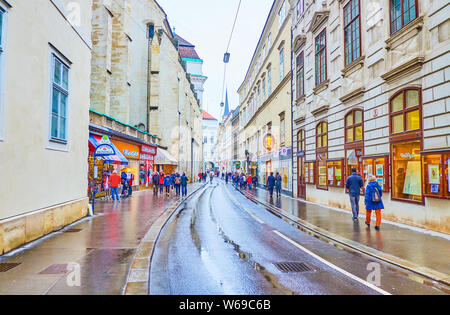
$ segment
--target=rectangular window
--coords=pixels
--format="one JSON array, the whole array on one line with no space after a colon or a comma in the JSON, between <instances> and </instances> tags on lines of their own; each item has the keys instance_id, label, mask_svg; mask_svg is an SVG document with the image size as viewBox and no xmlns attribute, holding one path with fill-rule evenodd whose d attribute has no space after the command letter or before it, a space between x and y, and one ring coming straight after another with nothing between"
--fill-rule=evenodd
<instances>
[{"instance_id":1,"label":"rectangular window","mask_svg":"<svg viewBox=\"0 0 450 315\"><path fill-rule=\"evenodd\" d=\"M51 140L62 142L67 142L67 118L68 108L69 86L69 67L53 54L52 55L52 87L51 110L51 129L50 136Z\"/></svg>"},{"instance_id":2,"label":"rectangular window","mask_svg":"<svg viewBox=\"0 0 450 315\"><path fill-rule=\"evenodd\" d=\"M317 188L324 189L328 189L328 178L327 162L328 154L326 153L320 153L322 154L317 154Z\"/></svg>"},{"instance_id":3,"label":"rectangular window","mask_svg":"<svg viewBox=\"0 0 450 315\"><path fill-rule=\"evenodd\" d=\"M407 200L417 202L422 202L423 198L422 193L422 178L421 174L422 170L421 155L420 156L421 146L421 141L411 141L413 142L397 143L392 145L393 162L392 167L392 180L393 184L392 191L393 198Z\"/></svg>"},{"instance_id":4,"label":"rectangular window","mask_svg":"<svg viewBox=\"0 0 450 315\"><path fill-rule=\"evenodd\" d=\"M304 0L298 0L297 5L297 16L298 18L301 17L304 11Z\"/></svg>"},{"instance_id":5,"label":"rectangular window","mask_svg":"<svg viewBox=\"0 0 450 315\"><path fill-rule=\"evenodd\" d=\"M388 157L381 157L377 158L365 158L363 162L363 166L364 170L362 175L364 182L367 182L369 175L376 175L378 184L382 187L384 192L389 192L388 160Z\"/></svg>"},{"instance_id":6,"label":"rectangular window","mask_svg":"<svg viewBox=\"0 0 450 315\"><path fill-rule=\"evenodd\" d=\"M305 163L305 183L308 184L315 184L315 163L311 162L307 163Z\"/></svg>"},{"instance_id":7,"label":"rectangular window","mask_svg":"<svg viewBox=\"0 0 450 315\"><path fill-rule=\"evenodd\" d=\"M390 0L390 14L391 30L391 34L395 33L405 26L418 17L417 2L419 0Z\"/></svg>"},{"instance_id":8,"label":"rectangular window","mask_svg":"<svg viewBox=\"0 0 450 315\"><path fill-rule=\"evenodd\" d=\"M5 49L4 36L4 32L5 26L4 28L5 18L5 12L1 6L0 7L0 140L2 140L3 136L2 132L3 116L3 106L2 102L3 88L2 90L3 84L3 79L2 81L3 73L3 54Z\"/></svg>"},{"instance_id":9,"label":"rectangular window","mask_svg":"<svg viewBox=\"0 0 450 315\"><path fill-rule=\"evenodd\" d=\"M282 48L280 52L280 80L281 82L284 78L285 73L284 72L284 48Z\"/></svg>"},{"instance_id":10,"label":"rectangular window","mask_svg":"<svg viewBox=\"0 0 450 315\"><path fill-rule=\"evenodd\" d=\"M302 52L297 58L297 83L296 87L297 93L297 99L300 99L304 94L304 52Z\"/></svg>"},{"instance_id":11,"label":"rectangular window","mask_svg":"<svg viewBox=\"0 0 450 315\"><path fill-rule=\"evenodd\" d=\"M271 68L268 68L268 96L270 96L272 91L271 76Z\"/></svg>"},{"instance_id":12,"label":"rectangular window","mask_svg":"<svg viewBox=\"0 0 450 315\"><path fill-rule=\"evenodd\" d=\"M318 86L319 85L327 80L326 57L326 29L324 29L316 38L315 42L316 50L315 56L316 76L316 86Z\"/></svg>"},{"instance_id":13,"label":"rectangular window","mask_svg":"<svg viewBox=\"0 0 450 315\"><path fill-rule=\"evenodd\" d=\"M285 135L286 131L285 124L285 120L284 113L280 118L280 139L281 144L284 144L285 140Z\"/></svg>"},{"instance_id":14,"label":"rectangular window","mask_svg":"<svg viewBox=\"0 0 450 315\"><path fill-rule=\"evenodd\" d=\"M450 153L428 153L423 155L423 172L424 182L425 196L429 197L450 199L449 173L450 157Z\"/></svg>"},{"instance_id":15,"label":"rectangular window","mask_svg":"<svg viewBox=\"0 0 450 315\"><path fill-rule=\"evenodd\" d=\"M283 3L278 14L279 20L279 30L282 27L286 18L286 4L284 1Z\"/></svg>"},{"instance_id":16,"label":"rectangular window","mask_svg":"<svg viewBox=\"0 0 450 315\"><path fill-rule=\"evenodd\" d=\"M360 36L361 38L360 21L360 5L359 0L351 0L344 8L344 37L345 57L345 61L346 65L350 64L361 56L361 43Z\"/></svg>"},{"instance_id":17,"label":"rectangular window","mask_svg":"<svg viewBox=\"0 0 450 315\"><path fill-rule=\"evenodd\" d=\"M343 166L344 162L342 161L329 161L327 164L327 168L328 186L339 187L343 187L344 185L343 170Z\"/></svg>"},{"instance_id":18,"label":"rectangular window","mask_svg":"<svg viewBox=\"0 0 450 315\"><path fill-rule=\"evenodd\" d=\"M267 98L266 97L266 78L264 78L262 82L263 96L263 102L265 102Z\"/></svg>"},{"instance_id":19,"label":"rectangular window","mask_svg":"<svg viewBox=\"0 0 450 315\"><path fill-rule=\"evenodd\" d=\"M271 45L271 33L269 33L268 38L268 48L270 51Z\"/></svg>"}]
</instances>

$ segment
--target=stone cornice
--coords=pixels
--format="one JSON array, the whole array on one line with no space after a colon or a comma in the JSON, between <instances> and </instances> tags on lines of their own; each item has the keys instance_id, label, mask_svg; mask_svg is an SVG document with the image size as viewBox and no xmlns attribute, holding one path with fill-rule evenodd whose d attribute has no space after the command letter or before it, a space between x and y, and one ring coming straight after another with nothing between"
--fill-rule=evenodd
<instances>
[{"instance_id":1,"label":"stone cornice","mask_svg":"<svg viewBox=\"0 0 450 315\"><path fill-rule=\"evenodd\" d=\"M345 77L350 74L360 69L364 66L365 57L364 55L355 60L344 68L341 72L343 77Z\"/></svg>"},{"instance_id":2,"label":"stone cornice","mask_svg":"<svg viewBox=\"0 0 450 315\"><path fill-rule=\"evenodd\" d=\"M330 81L329 79L323 82L319 85L314 88L313 90L315 95L316 95L327 89L329 85Z\"/></svg>"},{"instance_id":3,"label":"stone cornice","mask_svg":"<svg viewBox=\"0 0 450 315\"><path fill-rule=\"evenodd\" d=\"M361 88L356 89L338 99L343 103L345 103L352 99L362 96L365 92L365 88L363 87L359 87Z\"/></svg>"},{"instance_id":4,"label":"stone cornice","mask_svg":"<svg viewBox=\"0 0 450 315\"><path fill-rule=\"evenodd\" d=\"M418 71L421 69L425 58L421 56L412 59L395 68L388 72L382 75L381 74L382 79L386 81L390 81L398 77Z\"/></svg>"},{"instance_id":5,"label":"stone cornice","mask_svg":"<svg viewBox=\"0 0 450 315\"><path fill-rule=\"evenodd\" d=\"M422 29L424 24L424 20L423 16L420 16L413 21L411 22L395 33L393 34L385 41L387 50L391 50L394 44L402 38L408 33L412 30L416 29L418 33L421 29Z\"/></svg>"},{"instance_id":6,"label":"stone cornice","mask_svg":"<svg viewBox=\"0 0 450 315\"><path fill-rule=\"evenodd\" d=\"M323 105L319 107L312 111L311 112L312 115L316 116L321 113L325 111L328 111L330 107L330 105L328 104L324 104L326 105Z\"/></svg>"}]
</instances>

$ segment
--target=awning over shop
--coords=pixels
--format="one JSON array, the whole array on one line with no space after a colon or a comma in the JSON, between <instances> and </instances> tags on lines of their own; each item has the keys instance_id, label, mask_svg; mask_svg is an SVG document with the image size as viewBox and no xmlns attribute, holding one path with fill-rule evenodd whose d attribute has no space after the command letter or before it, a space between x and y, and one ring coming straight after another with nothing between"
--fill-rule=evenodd
<instances>
[{"instance_id":1,"label":"awning over shop","mask_svg":"<svg viewBox=\"0 0 450 315\"><path fill-rule=\"evenodd\" d=\"M174 165L174 166L178 165L178 161L167 151L163 149L158 148L158 153L155 157L155 165Z\"/></svg>"},{"instance_id":2,"label":"awning over shop","mask_svg":"<svg viewBox=\"0 0 450 315\"><path fill-rule=\"evenodd\" d=\"M103 160L104 158L104 163L108 164L123 165L128 165L128 161L112 142L110 144L113 148L116 154L115 155L102 157ZM100 136L90 134L89 139L89 148L90 152L94 152L99 145L102 137Z\"/></svg>"}]
</instances>

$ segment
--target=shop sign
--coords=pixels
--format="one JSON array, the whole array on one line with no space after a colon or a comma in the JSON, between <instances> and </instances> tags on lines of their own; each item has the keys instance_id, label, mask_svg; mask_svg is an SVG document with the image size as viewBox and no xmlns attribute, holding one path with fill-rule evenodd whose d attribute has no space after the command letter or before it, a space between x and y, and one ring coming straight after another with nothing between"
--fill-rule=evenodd
<instances>
[{"instance_id":1,"label":"shop sign","mask_svg":"<svg viewBox=\"0 0 450 315\"><path fill-rule=\"evenodd\" d=\"M141 148L141 150L140 159L146 161L154 161L154 159L157 153L157 149L154 147L146 145L142 145Z\"/></svg>"},{"instance_id":2,"label":"shop sign","mask_svg":"<svg viewBox=\"0 0 450 315\"><path fill-rule=\"evenodd\" d=\"M135 145L115 140L113 140L114 145L119 149L126 158L135 159L139 160L140 158L140 147Z\"/></svg>"},{"instance_id":3,"label":"shop sign","mask_svg":"<svg viewBox=\"0 0 450 315\"><path fill-rule=\"evenodd\" d=\"M282 156L287 156L288 154L288 149L287 148L283 148L280 153Z\"/></svg>"},{"instance_id":4,"label":"shop sign","mask_svg":"<svg viewBox=\"0 0 450 315\"><path fill-rule=\"evenodd\" d=\"M297 153L297 157L304 157L305 156L305 152L303 151L301 151Z\"/></svg>"}]
</instances>

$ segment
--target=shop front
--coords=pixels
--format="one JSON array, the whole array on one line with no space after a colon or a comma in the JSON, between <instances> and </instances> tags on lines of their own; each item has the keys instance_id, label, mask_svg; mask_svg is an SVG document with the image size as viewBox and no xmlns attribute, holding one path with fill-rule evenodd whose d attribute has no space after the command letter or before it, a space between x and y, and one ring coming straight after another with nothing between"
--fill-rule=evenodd
<instances>
[{"instance_id":1,"label":"shop front","mask_svg":"<svg viewBox=\"0 0 450 315\"><path fill-rule=\"evenodd\" d=\"M129 164L128 159L124 157L120 150L109 140L109 138L103 135L90 134L89 139L89 159L88 157L89 171L88 175L89 183L89 196L92 196L93 191L96 190L96 197L106 197L109 189L109 177L113 171L118 171ZM103 141L107 141L113 148L115 152L115 155L99 157L94 161L94 153L97 148Z\"/></svg>"},{"instance_id":2,"label":"shop front","mask_svg":"<svg viewBox=\"0 0 450 315\"><path fill-rule=\"evenodd\" d=\"M126 173L128 178L128 179L132 179L132 184L133 188L139 187L139 180L140 158L140 146L119 140L113 139L112 142L128 160L129 162L126 168L122 168L117 170L119 174Z\"/></svg>"},{"instance_id":3,"label":"shop front","mask_svg":"<svg viewBox=\"0 0 450 315\"><path fill-rule=\"evenodd\" d=\"M141 150L139 166L139 181L140 189L148 189L151 185L151 176L155 169L155 157L157 154L157 147L143 144L141 146Z\"/></svg>"}]
</instances>

